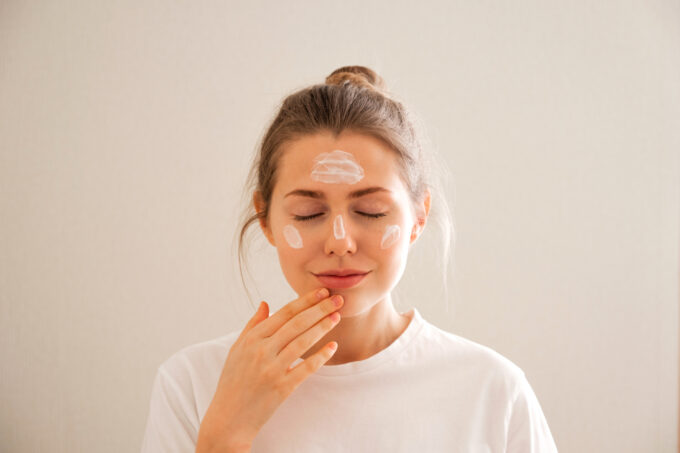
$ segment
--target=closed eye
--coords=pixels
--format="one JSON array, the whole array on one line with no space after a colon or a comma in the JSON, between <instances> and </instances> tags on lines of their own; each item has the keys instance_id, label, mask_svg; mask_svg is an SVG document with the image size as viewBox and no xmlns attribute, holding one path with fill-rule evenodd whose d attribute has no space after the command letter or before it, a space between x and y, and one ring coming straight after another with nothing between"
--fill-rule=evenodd
<instances>
[{"instance_id":1,"label":"closed eye","mask_svg":"<svg viewBox=\"0 0 680 453\"><path fill-rule=\"evenodd\" d=\"M295 220L302 221L310 220L319 216L323 214L324 213L318 213L313 215L305 216L299 216L295 215L294 218ZM379 213L373 214L356 211L358 215L359 214L366 217L375 218L379 218L387 215L384 213Z\"/></svg>"},{"instance_id":2,"label":"closed eye","mask_svg":"<svg viewBox=\"0 0 680 453\"><path fill-rule=\"evenodd\" d=\"M357 211L358 214L368 217L374 218L378 218L386 216L386 214L384 213L378 213L374 214L359 212Z\"/></svg>"},{"instance_id":3,"label":"closed eye","mask_svg":"<svg viewBox=\"0 0 680 453\"><path fill-rule=\"evenodd\" d=\"M321 215L323 214L319 213L317 214L306 216L299 216L295 215L294 218L296 220L300 221L304 221L312 219Z\"/></svg>"}]
</instances>

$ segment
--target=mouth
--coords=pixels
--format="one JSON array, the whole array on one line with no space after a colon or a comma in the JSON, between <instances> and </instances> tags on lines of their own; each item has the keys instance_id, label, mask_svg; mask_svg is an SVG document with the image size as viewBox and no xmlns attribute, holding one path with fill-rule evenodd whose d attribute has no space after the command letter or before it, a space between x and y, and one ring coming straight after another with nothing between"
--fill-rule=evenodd
<instances>
[{"instance_id":1,"label":"mouth","mask_svg":"<svg viewBox=\"0 0 680 453\"><path fill-rule=\"evenodd\" d=\"M314 274L321 283L326 287L330 289L341 289L350 288L360 283L371 271L347 270L338 270L336 271L329 271L319 274Z\"/></svg>"}]
</instances>

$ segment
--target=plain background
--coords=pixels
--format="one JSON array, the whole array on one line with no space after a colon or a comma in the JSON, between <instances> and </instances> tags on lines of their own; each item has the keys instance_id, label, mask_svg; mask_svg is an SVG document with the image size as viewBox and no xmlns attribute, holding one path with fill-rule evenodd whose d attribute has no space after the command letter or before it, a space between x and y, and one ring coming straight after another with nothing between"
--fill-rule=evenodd
<instances>
[{"instance_id":1,"label":"plain background","mask_svg":"<svg viewBox=\"0 0 680 453\"><path fill-rule=\"evenodd\" d=\"M286 93L319 82L338 66L366 64L384 77L390 89L422 117L432 144L450 169L447 194L456 226L455 266L448 299L441 296L441 274L430 253L440 246L433 228L415 246L399 290L399 311L416 306L432 324L497 350L524 370L538 397L560 452L676 452L678 444L678 281L680 105L680 3L671 0L619 1L330 2L6 1L0 2L0 440L2 452L138 452L146 422L152 380L159 364L180 348L241 329L260 300L247 301L231 248L247 168L264 129ZM294 298L280 271L274 249L256 241L250 254L259 296L276 309Z\"/></svg>"}]
</instances>

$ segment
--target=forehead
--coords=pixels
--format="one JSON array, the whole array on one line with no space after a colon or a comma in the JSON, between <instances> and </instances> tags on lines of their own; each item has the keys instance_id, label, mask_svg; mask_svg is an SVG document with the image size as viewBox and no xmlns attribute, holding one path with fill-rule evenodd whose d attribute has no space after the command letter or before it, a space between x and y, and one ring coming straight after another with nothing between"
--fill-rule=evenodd
<instances>
[{"instance_id":1,"label":"forehead","mask_svg":"<svg viewBox=\"0 0 680 453\"><path fill-rule=\"evenodd\" d=\"M368 135L345 131L340 135L334 138L331 132L305 136L284 146L277 173L277 186L284 188L301 185L318 187L319 190L344 188L349 191L368 185L377 185L396 190L401 184L395 152L379 139ZM363 177L354 184L342 184L318 182L312 178L312 171L315 165L315 159L322 153L330 153L338 150L350 154L363 170Z\"/></svg>"}]
</instances>

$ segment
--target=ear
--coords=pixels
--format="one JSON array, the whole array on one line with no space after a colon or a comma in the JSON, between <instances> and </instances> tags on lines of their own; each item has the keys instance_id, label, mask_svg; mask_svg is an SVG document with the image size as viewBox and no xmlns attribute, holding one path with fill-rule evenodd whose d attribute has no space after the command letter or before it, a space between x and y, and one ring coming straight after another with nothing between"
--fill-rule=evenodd
<instances>
[{"instance_id":1,"label":"ear","mask_svg":"<svg viewBox=\"0 0 680 453\"><path fill-rule=\"evenodd\" d=\"M253 202L255 209L258 214L264 212L266 204L265 203L261 196L261 194L259 191L255 191L253 195ZM260 217L259 222L263 233L270 243L270 244L275 246L273 235L269 227L265 218Z\"/></svg>"},{"instance_id":2,"label":"ear","mask_svg":"<svg viewBox=\"0 0 680 453\"><path fill-rule=\"evenodd\" d=\"M429 189L426 189L424 194L422 203L417 207L416 212L417 217L416 222L412 228L410 240L410 244L413 244L418 238L424 229L426 224L427 219L429 214L431 202L431 194Z\"/></svg>"}]
</instances>

